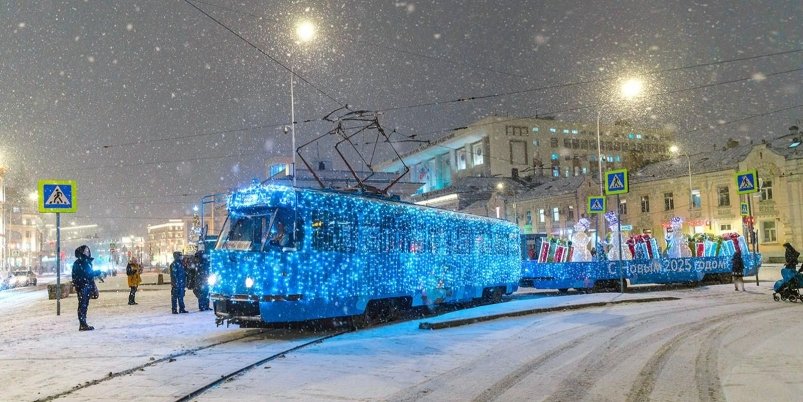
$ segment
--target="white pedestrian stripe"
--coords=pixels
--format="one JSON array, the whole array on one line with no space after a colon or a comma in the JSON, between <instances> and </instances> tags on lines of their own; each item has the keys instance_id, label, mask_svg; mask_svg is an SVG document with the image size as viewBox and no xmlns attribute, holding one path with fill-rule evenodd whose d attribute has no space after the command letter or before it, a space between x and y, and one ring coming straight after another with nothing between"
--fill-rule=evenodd
<instances>
[{"instance_id":1,"label":"white pedestrian stripe","mask_svg":"<svg viewBox=\"0 0 803 402\"><path fill-rule=\"evenodd\" d=\"M602 210L603 208L600 201L595 199L592 204L591 207L592 210Z\"/></svg>"},{"instance_id":2,"label":"white pedestrian stripe","mask_svg":"<svg viewBox=\"0 0 803 402\"><path fill-rule=\"evenodd\" d=\"M52 192L48 198L45 202L45 205L71 205L71 202L63 192L59 186L55 186L54 190Z\"/></svg>"}]
</instances>

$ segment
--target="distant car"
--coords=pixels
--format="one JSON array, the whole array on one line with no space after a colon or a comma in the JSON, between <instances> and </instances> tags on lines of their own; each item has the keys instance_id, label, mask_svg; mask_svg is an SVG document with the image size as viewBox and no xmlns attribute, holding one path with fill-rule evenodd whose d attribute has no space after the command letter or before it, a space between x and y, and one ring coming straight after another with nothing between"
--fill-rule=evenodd
<instances>
[{"instance_id":1,"label":"distant car","mask_svg":"<svg viewBox=\"0 0 803 402\"><path fill-rule=\"evenodd\" d=\"M9 287L36 286L37 282L37 277L33 272L29 270L30 271L15 271L11 277L9 281Z\"/></svg>"}]
</instances>

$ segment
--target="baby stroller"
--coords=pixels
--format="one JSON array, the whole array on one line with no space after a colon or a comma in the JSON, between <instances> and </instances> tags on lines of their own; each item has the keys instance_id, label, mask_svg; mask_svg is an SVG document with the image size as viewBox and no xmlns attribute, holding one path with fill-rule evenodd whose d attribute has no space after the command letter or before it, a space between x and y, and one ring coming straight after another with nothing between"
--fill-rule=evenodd
<instances>
[{"instance_id":1,"label":"baby stroller","mask_svg":"<svg viewBox=\"0 0 803 402\"><path fill-rule=\"evenodd\" d=\"M774 287L773 299L776 301L789 301L794 302L799 300L803 302L803 297L800 293L800 287L803 282L803 274L796 272L793 264L791 267L788 265L781 270L782 279L775 282Z\"/></svg>"}]
</instances>

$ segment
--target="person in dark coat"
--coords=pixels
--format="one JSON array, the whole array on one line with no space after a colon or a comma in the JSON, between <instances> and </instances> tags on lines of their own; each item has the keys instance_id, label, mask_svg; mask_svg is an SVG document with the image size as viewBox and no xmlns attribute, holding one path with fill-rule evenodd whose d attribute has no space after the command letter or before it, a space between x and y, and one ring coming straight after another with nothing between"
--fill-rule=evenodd
<instances>
[{"instance_id":1,"label":"person in dark coat","mask_svg":"<svg viewBox=\"0 0 803 402\"><path fill-rule=\"evenodd\" d=\"M196 274L193 291L198 299L199 310L201 311L212 310L209 306L209 287L208 283L209 269L209 263L208 256L202 250L195 253L196 263Z\"/></svg>"},{"instance_id":2,"label":"person in dark coat","mask_svg":"<svg viewBox=\"0 0 803 402\"><path fill-rule=\"evenodd\" d=\"M744 272L744 264L741 253L740 251L736 251L732 257L732 272L733 280L735 287L735 291L745 291L744 286L743 278Z\"/></svg>"},{"instance_id":3,"label":"person in dark coat","mask_svg":"<svg viewBox=\"0 0 803 402\"><path fill-rule=\"evenodd\" d=\"M94 330L94 327L87 324L87 313L90 298L98 298L98 290L94 278L99 276L100 272L94 271L92 267L92 262L91 251L88 246L82 245L75 250L76 261L73 263L71 277L72 275L72 282L78 297L78 307L77 312L79 323L79 331L89 331Z\"/></svg>"},{"instance_id":4,"label":"person in dark coat","mask_svg":"<svg viewBox=\"0 0 803 402\"><path fill-rule=\"evenodd\" d=\"M789 242L782 244L785 249L785 266L794 270L798 262L798 258L800 254Z\"/></svg>"},{"instance_id":5,"label":"person in dark coat","mask_svg":"<svg viewBox=\"0 0 803 402\"><path fill-rule=\"evenodd\" d=\"M185 309L184 298L186 282L186 272L182 260L182 254L179 252L173 252L174 261L170 265L171 293L171 306L173 314L183 313L187 313L189 312Z\"/></svg>"}]
</instances>

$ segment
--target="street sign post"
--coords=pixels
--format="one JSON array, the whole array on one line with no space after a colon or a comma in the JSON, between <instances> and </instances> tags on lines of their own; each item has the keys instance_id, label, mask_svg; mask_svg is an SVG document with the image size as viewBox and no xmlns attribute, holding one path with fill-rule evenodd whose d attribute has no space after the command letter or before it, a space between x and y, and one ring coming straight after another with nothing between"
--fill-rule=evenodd
<instances>
[{"instance_id":1,"label":"street sign post","mask_svg":"<svg viewBox=\"0 0 803 402\"><path fill-rule=\"evenodd\" d=\"M611 195L625 194L629 192L628 173L627 169L619 169L605 172L605 195Z\"/></svg>"},{"instance_id":2,"label":"street sign post","mask_svg":"<svg viewBox=\"0 0 803 402\"><path fill-rule=\"evenodd\" d=\"M737 189L737 194L748 194L758 192L759 190L757 183L758 183L757 171L754 169L746 171L737 172L735 176Z\"/></svg>"},{"instance_id":3,"label":"street sign post","mask_svg":"<svg viewBox=\"0 0 803 402\"><path fill-rule=\"evenodd\" d=\"M56 290L55 288L56 295L57 315L60 315L61 284L60 277L61 273L60 220L60 213L75 213L77 210L77 183L72 180L46 180L38 180L38 209L40 213L56 213Z\"/></svg>"},{"instance_id":4,"label":"street sign post","mask_svg":"<svg viewBox=\"0 0 803 402\"><path fill-rule=\"evenodd\" d=\"M618 263L620 278L620 293L624 293L624 280L623 271L621 266L622 262L621 258L622 254L622 229L620 211L621 202L620 201L620 194L625 194L629 192L628 173L627 169L617 169L608 171L605 174L605 194L610 195L616 195L616 207L618 224L619 248L619 253L620 259Z\"/></svg>"},{"instance_id":5,"label":"street sign post","mask_svg":"<svg viewBox=\"0 0 803 402\"><path fill-rule=\"evenodd\" d=\"M606 197L602 196L589 196L587 199L587 211L589 215L594 214L600 214L605 213L606 209Z\"/></svg>"},{"instance_id":6,"label":"street sign post","mask_svg":"<svg viewBox=\"0 0 803 402\"><path fill-rule=\"evenodd\" d=\"M750 218L744 228L745 238L748 242L752 242L754 254L758 253L758 244L756 240L756 235L753 222L752 203L750 194L758 192L760 189L758 183L757 169L753 169L739 172L736 172L735 177L737 194L745 196L747 202L741 204L740 212L742 216L746 216ZM756 285L759 285L758 273L756 275ZM745 215L745 204L746 204L747 213Z\"/></svg>"}]
</instances>

